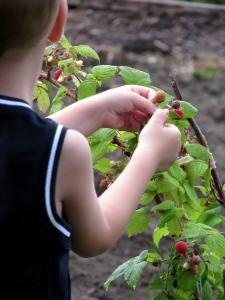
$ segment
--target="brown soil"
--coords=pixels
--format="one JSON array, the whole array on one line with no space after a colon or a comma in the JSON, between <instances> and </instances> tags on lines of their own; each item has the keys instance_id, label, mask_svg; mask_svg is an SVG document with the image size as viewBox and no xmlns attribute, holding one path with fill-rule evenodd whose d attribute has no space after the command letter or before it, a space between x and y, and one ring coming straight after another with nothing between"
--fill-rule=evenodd
<instances>
[{"instance_id":1,"label":"brown soil","mask_svg":"<svg viewBox=\"0 0 225 300\"><path fill-rule=\"evenodd\" d=\"M66 35L75 43L87 43L99 51L103 64L127 65L145 70L151 74L152 80L155 85L172 93L169 83L169 73L174 74L179 82L183 96L199 108L199 113L197 119L207 138L211 149L216 159L218 168L223 181L225 181L225 165L224 161L225 137L225 54L225 17L224 13L212 11L194 11L175 8L169 9L165 6L149 5L148 9L142 10L140 5L136 3L136 10L116 7L108 11L105 7L95 8L83 8L79 7L70 11ZM120 264L132 256L138 255L144 249L148 249L145 240L147 235L129 239L124 236L118 243L115 248L105 254L93 259L82 259L75 255L71 255L72 299L87 300L98 300L147 299L146 287L150 278L157 273L157 268L149 268L140 285L134 294L130 291L120 282L112 286L109 292L105 292L102 286L104 282L113 270ZM209 79L197 78L193 75L198 69L212 68L215 74ZM92 4L99 1L91 0Z\"/></svg>"}]
</instances>

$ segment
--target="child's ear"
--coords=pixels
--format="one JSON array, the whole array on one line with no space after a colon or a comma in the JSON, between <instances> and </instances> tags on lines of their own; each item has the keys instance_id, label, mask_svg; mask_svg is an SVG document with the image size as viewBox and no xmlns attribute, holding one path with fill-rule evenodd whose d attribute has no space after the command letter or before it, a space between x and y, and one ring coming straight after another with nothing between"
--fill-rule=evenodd
<instances>
[{"instance_id":1,"label":"child's ear","mask_svg":"<svg viewBox=\"0 0 225 300\"><path fill-rule=\"evenodd\" d=\"M60 2L58 12L54 23L51 31L48 38L49 40L50 41L54 43L59 41L64 32L64 29L67 17L68 11L68 9L67 0L60 0Z\"/></svg>"}]
</instances>

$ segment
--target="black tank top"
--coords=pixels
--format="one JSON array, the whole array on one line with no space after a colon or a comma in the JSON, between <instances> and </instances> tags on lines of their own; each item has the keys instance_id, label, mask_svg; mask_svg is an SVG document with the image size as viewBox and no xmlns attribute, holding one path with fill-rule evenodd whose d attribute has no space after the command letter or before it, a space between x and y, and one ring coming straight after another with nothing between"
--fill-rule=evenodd
<instances>
[{"instance_id":1,"label":"black tank top","mask_svg":"<svg viewBox=\"0 0 225 300\"><path fill-rule=\"evenodd\" d=\"M30 105L22 100L4 96L0 96L0 300L67 300L71 299L70 294L70 284L68 264L70 245L70 227L64 220L57 215L54 198L57 169L61 149L65 135L66 129L51 120L43 118L33 111Z\"/></svg>"}]
</instances>

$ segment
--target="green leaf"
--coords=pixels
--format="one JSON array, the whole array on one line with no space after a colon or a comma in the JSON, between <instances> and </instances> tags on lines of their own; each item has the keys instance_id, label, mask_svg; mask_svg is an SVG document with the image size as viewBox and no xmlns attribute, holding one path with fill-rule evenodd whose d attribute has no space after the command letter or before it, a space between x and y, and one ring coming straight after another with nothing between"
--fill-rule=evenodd
<instances>
[{"instance_id":1,"label":"green leaf","mask_svg":"<svg viewBox=\"0 0 225 300\"><path fill-rule=\"evenodd\" d=\"M140 203L140 204L144 206L148 204L155 198L156 194L156 192L154 191L146 191L141 198Z\"/></svg>"},{"instance_id":2,"label":"green leaf","mask_svg":"<svg viewBox=\"0 0 225 300\"><path fill-rule=\"evenodd\" d=\"M130 85L135 84L133 85L138 85L143 86L150 87L151 81L150 75L147 73L133 68L122 66L120 68L120 73L123 79L125 84Z\"/></svg>"},{"instance_id":3,"label":"green leaf","mask_svg":"<svg viewBox=\"0 0 225 300\"><path fill-rule=\"evenodd\" d=\"M71 47L72 49L72 45L69 41L65 36L62 36L59 42L63 48L67 49L68 51Z\"/></svg>"},{"instance_id":4,"label":"green leaf","mask_svg":"<svg viewBox=\"0 0 225 300\"><path fill-rule=\"evenodd\" d=\"M169 231L167 227L158 228L158 227L154 230L153 235L153 241L157 247L158 247L160 240L164 237L169 235Z\"/></svg>"},{"instance_id":5,"label":"green leaf","mask_svg":"<svg viewBox=\"0 0 225 300\"><path fill-rule=\"evenodd\" d=\"M208 163L210 156L209 152L208 152L207 148L199 144L186 144L184 145L188 153L193 157L204 161Z\"/></svg>"},{"instance_id":6,"label":"green leaf","mask_svg":"<svg viewBox=\"0 0 225 300\"><path fill-rule=\"evenodd\" d=\"M144 232L148 227L151 220L150 216L146 213L148 213L148 208L141 208L137 210L136 211L132 216L127 226L128 236L129 237L131 237L137 234Z\"/></svg>"},{"instance_id":7,"label":"green leaf","mask_svg":"<svg viewBox=\"0 0 225 300\"><path fill-rule=\"evenodd\" d=\"M177 273L177 278L178 288L183 291L191 291L195 290L196 284L199 278L199 274L198 276L195 276L189 272L184 270L179 270Z\"/></svg>"},{"instance_id":8,"label":"green leaf","mask_svg":"<svg viewBox=\"0 0 225 300\"><path fill-rule=\"evenodd\" d=\"M101 142L106 141L111 142L116 134L116 131L114 129L102 128L98 130L88 138L90 142L90 143L97 142Z\"/></svg>"},{"instance_id":9,"label":"green leaf","mask_svg":"<svg viewBox=\"0 0 225 300\"><path fill-rule=\"evenodd\" d=\"M95 169L100 172L104 174L108 172L109 171L111 167L110 160L109 160L105 158L104 158L100 160L94 165L94 167Z\"/></svg>"},{"instance_id":10,"label":"green leaf","mask_svg":"<svg viewBox=\"0 0 225 300\"><path fill-rule=\"evenodd\" d=\"M87 45L77 45L79 46L74 46L73 48L77 54L78 53L81 56L87 58L92 58L98 61L99 63L100 59L99 56L95 50L89 46Z\"/></svg>"},{"instance_id":11,"label":"green leaf","mask_svg":"<svg viewBox=\"0 0 225 300\"><path fill-rule=\"evenodd\" d=\"M210 285L208 281L207 280L203 286L202 291L202 299L205 300L212 300L213 298L212 286Z\"/></svg>"},{"instance_id":12,"label":"green leaf","mask_svg":"<svg viewBox=\"0 0 225 300\"><path fill-rule=\"evenodd\" d=\"M169 174L173 177L177 179L178 181L182 183L186 176L186 174L183 170L179 165L178 163L174 163L169 170Z\"/></svg>"},{"instance_id":13,"label":"green leaf","mask_svg":"<svg viewBox=\"0 0 225 300\"><path fill-rule=\"evenodd\" d=\"M83 81L78 88L78 100L81 100L88 97L92 96L96 94L97 85L98 85L96 80L92 79L87 79Z\"/></svg>"},{"instance_id":14,"label":"green leaf","mask_svg":"<svg viewBox=\"0 0 225 300\"><path fill-rule=\"evenodd\" d=\"M146 260L148 256L148 252L149 251L145 250L140 253L140 255L136 257L131 259L120 266L115 270L105 283L104 286L108 291L110 284L118 278L122 276L123 276L129 287L135 289L138 282L139 282L141 275L142 275L145 268L148 265L148 261L147 263Z\"/></svg>"},{"instance_id":15,"label":"green leaf","mask_svg":"<svg viewBox=\"0 0 225 300\"><path fill-rule=\"evenodd\" d=\"M156 278L153 278L150 282L148 286L148 290L159 289L164 289L164 280L163 282L162 278L158 278L160 277Z\"/></svg>"},{"instance_id":16,"label":"green leaf","mask_svg":"<svg viewBox=\"0 0 225 300\"><path fill-rule=\"evenodd\" d=\"M208 235L206 238L206 242L211 252L214 252L219 258L223 258L225 255L225 240L224 236L215 230L214 234Z\"/></svg>"},{"instance_id":17,"label":"green leaf","mask_svg":"<svg viewBox=\"0 0 225 300\"><path fill-rule=\"evenodd\" d=\"M102 158L108 151L110 144L109 140L104 142L98 143L93 143L89 146L91 146L92 158L94 162Z\"/></svg>"},{"instance_id":18,"label":"green leaf","mask_svg":"<svg viewBox=\"0 0 225 300\"><path fill-rule=\"evenodd\" d=\"M186 155L186 156L181 158L176 161L176 163L180 166L186 165L187 164L194 160L190 155Z\"/></svg>"},{"instance_id":19,"label":"green leaf","mask_svg":"<svg viewBox=\"0 0 225 300\"><path fill-rule=\"evenodd\" d=\"M197 113L198 112L197 108L196 108L191 104L188 102L184 101L180 101L181 106L182 110L184 113L184 118L190 118L194 117Z\"/></svg>"},{"instance_id":20,"label":"green leaf","mask_svg":"<svg viewBox=\"0 0 225 300\"><path fill-rule=\"evenodd\" d=\"M185 182L183 185L184 188L187 195L190 200L195 206L195 207L199 207L200 205L200 200L193 187L191 186L190 185L188 182Z\"/></svg>"},{"instance_id":21,"label":"green leaf","mask_svg":"<svg viewBox=\"0 0 225 300\"><path fill-rule=\"evenodd\" d=\"M151 210L153 212L168 210L173 210L174 208L174 202L170 200L167 200L153 207Z\"/></svg>"},{"instance_id":22,"label":"green leaf","mask_svg":"<svg viewBox=\"0 0 225 300\"><path fill-rule=\"evenodd\" d=\"M37 83L39 84L35 86L33 93L33 99L36 99L37 101L37 105L39 110L45 113L48 109L50 105L50 101L48 93L48 89L46 85L40 82L41 83Z\"/></svg>"},{"instance_id":23,"label":"green leaf","mask_svg":"<svg viewBox=\"0 0 225 300\"><path fill-rule=\"evenodd\" d=\"M193 186L199 178L203 177L208 168L208 164L200 160L194 160L194 161L189 164L188 163L187 170L187 175L191 185Z\"/></svg>"},{"instance_id":24,"label":"green leaf","mask_svg":"<svg viewBox=\"0 0 225 300\"><path fill-rule=\"evenodd\" d=\"M127 269L133 264L132 260L128 260L128 261L124 263L117 268L116 269L112 274L107 280L104 284L104 287L107 291L109 287L113 281L114 281L125 274L126 269Z\"/></svg>"},{"instance_id":25,"label":"green leaf","mask_svg":"<svg viewBox=\"0 0 225 300\"><path fill-rule=\"evenodd\" d=\"M61 87L58 91L52 102L51 107L49 114L53 114L61 110L63 106L63 100L66 95L67 89L65 87Z\"/></svg>"},{"instance_id":26,"label":"green leaf","mask_svg":"<svg viewBox=\"0 0 225 300\"><path fill-rule=\"evenodd\" d=\"M157 192L160 193L165 193L174 191L178 189L181 193L185 193L184 192L183 186L179 183L179 181L173 177L167 172L165 172L162 179L160 178L158 179L157 184Z\"/></svg>"},{"instance_id":27,"label":"green leaf","mask_svg":"<svg viewBox=\"0 0 225 300\"><path fill-rule=\"evenodd\" d=\"M176 215L172 210L172 212L170 211L167 213L166 213L159 218L157 224L157 226L161 228L162 227L168 222L177 216Z\"/></svg>"},{"instance_id":28,"label":"green leaf","mask_svg":"<svg viewBox=\"0 0 225 300\"><path fill-rule=\"evenodd\" d=\"M99 65L101 66L96 66L93 68L92 68L91 72L95 77L98 80L102 82L105 81L109 80L115 77L115 76L118 72L118 70L119 70L117 66L105 65Z\"/></svg>"},{"instance_id":29,"label":"green leaf","mask_svg":"<svg viewBox=\"0 0 225 300\"><path fill-rule=\"evenodd\" d=\"M143 273L145 268L148 264L148 262L143 261L138 263L133 266L131 266L129 270L127 270L124 277L126 282L127 282L128 286L132 288L133 289L135 289Z\"/></svg>"},{"instance_id":30,"label":"green leaf","mask_svg":"<svg viewBox=\"0 0 225 300\"><path fill-rule=\"evenodd\" d=\"M214 253L220 258L224 257L225 251L225 239L223 235L217 230L216 229L204 224L200 223L191 223L191 222L186 224L183 232L182 235L183 238L194 239L202 239L204 238L207 245L210 251Z\"/></svg>"}]
</instances>

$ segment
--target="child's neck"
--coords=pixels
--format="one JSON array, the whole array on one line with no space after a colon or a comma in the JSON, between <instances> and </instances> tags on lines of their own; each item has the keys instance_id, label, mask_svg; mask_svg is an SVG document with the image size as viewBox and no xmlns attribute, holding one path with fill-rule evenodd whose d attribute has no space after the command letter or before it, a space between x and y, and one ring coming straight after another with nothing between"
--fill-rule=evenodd
<instances>
[{"instance_id":1,"label":"child's neck","mask_svg":"<svg viewBox=\"0 0 225 300\"><path fill-rule=\"evenodd\" d=\"M11 97L18 98L27 102L32 106L32 94L35 83L40 73L41 65L41 57L42 51L36 51L30 51L23 59L17 60L13 59L9 60L3 60L5 59L0 60L0 95L10 96Z\"/></svg>"}]
</instances>

